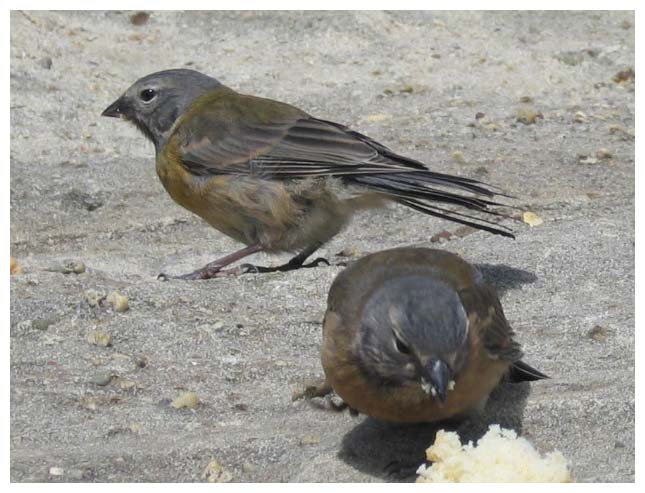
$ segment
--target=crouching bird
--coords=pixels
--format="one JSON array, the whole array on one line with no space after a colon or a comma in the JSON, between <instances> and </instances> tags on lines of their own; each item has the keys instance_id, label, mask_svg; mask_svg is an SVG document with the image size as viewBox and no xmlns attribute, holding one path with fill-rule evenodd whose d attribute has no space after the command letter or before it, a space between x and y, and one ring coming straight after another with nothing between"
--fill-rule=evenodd
<instances>
[{"instance_id":1,"label":"crouching bird","mask_svg":"<svg viewBox=\"0 0 645 493\"><path fill-rule=\"evenodd\" d=\"M246 245L243 249L208 264L200 270L179 277L185 279L206 279L236 270L223 271L224 267L255 252L300 252L285 265L273 268L245 266L258 272L283 271L316 265L322 258L305 265L307 257L344 228L356 210L382 206L393 201L430 215L513 238L511 231L480 215L502 215L490 207L500 204L489 199L498 194L492 188L476 180L433 172L417 161L397 154L383 145L342 125L316 118L289 104L237 93L213 78L192 70L174 69L151 74L138 80L101 115L122 118L133 123L155 145L157 173L166 190L176 202L201 217L217 230ZM446 206L459 206L463 211L450 210Z\"/></svg>"},{"instance_id":2,"label":"crouching bird","mask_svg":"<svg viewBox=\"0 0 645 493\"><path fill-rule=\"evenodd\" d=\"M444 251L422 248L400 248L380 252L363 257L338 275L330 289L324 323L321 355L327 383L351 409L384 420L396 422L428 422L460 418L484 404L490 393L506 374L514 381L529 381L548 377L521 361L522 353L493 288L485 283L479 271L456 255Z\"/></svg>"}]
</instances>

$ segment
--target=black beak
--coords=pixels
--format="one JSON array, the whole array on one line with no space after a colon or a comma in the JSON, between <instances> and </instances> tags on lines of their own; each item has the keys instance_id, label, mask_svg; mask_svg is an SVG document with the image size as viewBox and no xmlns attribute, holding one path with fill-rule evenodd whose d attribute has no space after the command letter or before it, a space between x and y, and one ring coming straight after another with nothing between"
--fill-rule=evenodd
<instances>
[{"instance_id":1,"label":"black beak","mask_svg":"<svg viewBox=\"0 0 645 493\"><path fill-rule=\"evenodd\" d=\"M424 370L422 379L423 383L422 386L426 386L429 385L429 392L441 402L443 403L446 401L448 388L452 377L451 372L448 366L443 360L433 359L429 363Z\"/></svg>"},{"instance_id":2,"label":"black beak","mask_svg":"<svg viewBox=\"0 0 645 493\"><path fill-rule=\"evenodd\" d=\"M101 114L101 116L112 117L117 117L117 118L125 116L125 106L123 98L119 98L107 107Z\"/></svg>"}]
</instances>

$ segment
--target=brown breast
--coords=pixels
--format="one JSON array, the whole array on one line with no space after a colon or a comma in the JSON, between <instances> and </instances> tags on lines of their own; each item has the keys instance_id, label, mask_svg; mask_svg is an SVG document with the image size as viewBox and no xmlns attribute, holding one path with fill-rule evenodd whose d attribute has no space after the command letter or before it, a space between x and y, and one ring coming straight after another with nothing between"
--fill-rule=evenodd
<instances>
[{"instance_id":1,"label":"brown breast","mask_svg":"<svg viewBox=\"0 0 645 493\"><path fill-rule=\"evenodd\" d=\"M440 404L422 390L419 384L404 386L379 386L367 377L359 367L351 349L354 342L350 334L355 332L346 330L340 324L340 318L334 312L328 311L325 318L322 351L322 362L328 381L333 388L348 405L360 412L384 420L398 422L430 422L459 417L469 412L488 396L508 369L509 362L491 359L480 345L474 346L481 349L471 351L466 371L462 372L456 380L454 390L449 391L445 404Z\"/></svg>"}]
</instances>

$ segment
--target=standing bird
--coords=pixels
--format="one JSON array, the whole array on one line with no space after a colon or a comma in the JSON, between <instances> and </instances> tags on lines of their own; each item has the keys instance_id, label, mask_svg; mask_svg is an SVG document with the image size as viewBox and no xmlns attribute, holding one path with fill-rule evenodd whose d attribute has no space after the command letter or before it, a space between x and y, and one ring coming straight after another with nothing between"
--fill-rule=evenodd
<instances>
[{"instance_id":1,"label":"standing bird","mask_svg":"<svg viewBox=\"0 0 645 493\"><path fill-rule=\"evenodd\" d=\"M103 116L120 117L133 123L155 145L157 173L166 190L177 203L198 215L219 231L247 246L243 249L217 260L194 272L178 277L184 279L206 279L226 273L224 267L248 255L258 252L300 252L285 265L273 268L247 266L258 272L283 271L317 265L323 258L305 265L306 258L343 229L356 210L382 206L393 201L430 215L512 238L511 230L483 218L447 209L448 205L499 216L490 206L502 205L488 199L498 194L477 180L433 172L417 161L397 154L381 144L342 125L315 118L299 109L284 103L237 93L213 78L192 70L175 69L153 73L138 80L118 99L102 112Z\"/></svg>"},{"instance_id":2,"label":"standing bird","mask_svg":"<svg viewBox=\"0 0 645 493\"><path fill-rule=\"evenodd\" d=\"M333 389L351 409L384 420L396 422L430 422L461 417L484 404L490 393L506 374L513 381L530 381L548 377L521 361L522 352L506 319L495 290L484 282L479 271L456 255L445 251L409 247L382 251L362 258L339 274L330 289L324 323L322 349L322 362L326 377L326 391Z\"/></svg>"}]
</instances>

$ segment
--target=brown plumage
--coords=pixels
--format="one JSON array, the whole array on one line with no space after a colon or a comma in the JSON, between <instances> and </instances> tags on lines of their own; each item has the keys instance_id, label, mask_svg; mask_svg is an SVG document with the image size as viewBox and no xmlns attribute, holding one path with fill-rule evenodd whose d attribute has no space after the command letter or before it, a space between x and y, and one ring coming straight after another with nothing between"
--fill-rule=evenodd
<instances>
[{"instance_id":1,"label":"brown plumage","mask_svg":"<svg viewBox=\"0 0 645 493\"><path fill-rule=\"evenodd\" d=\"M462 417L484 403L493 388L509 373L514 381L533 380L547 377L521 361L522 353L505 316L495 290L484 282L479 271L456 255L443 251L421 248L400 248L367 255L339 274L329 292L321 353L327 382L352 409L381 419L398 422L429 422Z\"/></svg>"},{"instance_id":2,"label":"brown plumage","mask_svg":"<svg viewBox=\"0 0 645 493\"><path fill-rule=\"evenodd\" d=\"M285 267L301 267L307 256L342 230L357 210L382 206L393 201L422 212L512 238L510 231L481 215L502 215L490 208L499 204L490 199L497 194L488 186L475 180L432 172L419 162L397 154L370 138L341 125L316 118L288 104L238 93L207 76L188 70L170 70L143 77L103 112L107 116L119 116L131 121L155 144L157 172L165 188L176 202L206 220L210 225L248 247L182 278L197 279L216 276L226 264L255 252L302 252ZM461 207L462 211L450 210L454 206Z\"/></svg>"}]
</instances>

